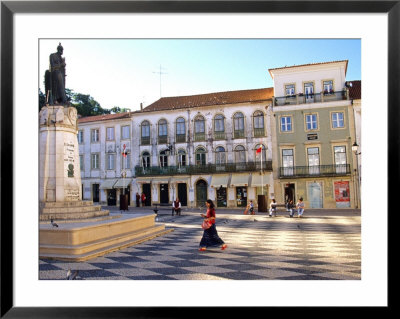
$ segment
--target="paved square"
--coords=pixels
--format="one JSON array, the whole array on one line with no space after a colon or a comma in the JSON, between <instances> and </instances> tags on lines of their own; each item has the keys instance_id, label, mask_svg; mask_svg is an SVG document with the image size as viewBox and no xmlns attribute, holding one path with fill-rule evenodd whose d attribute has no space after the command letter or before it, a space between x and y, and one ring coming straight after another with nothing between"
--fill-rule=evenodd
<instances>
[{"instance_id":1,"label":"paved square","mask_svg":"<svg viewBox=\"0 0 400 319\"><path fill-rule=\"evenodd\" d=\"M270 218L264 214L243 216L237 213L229 213L217 214L217 229L219 236L229 245L226 251L215 248L199 253L198 246L202 235L201 218L197 212L187 212L181 216L159 216L158 221L175 230L161 237L84 262L68 262L49 260L39 260L39 278L43 280L64 280L68 269L80 270L76 280L361 280L361 217L353 214L342 214L338 216L323 214L307 215L303 218L289 218L286 214Z\"/></svg>"}]
</instances>

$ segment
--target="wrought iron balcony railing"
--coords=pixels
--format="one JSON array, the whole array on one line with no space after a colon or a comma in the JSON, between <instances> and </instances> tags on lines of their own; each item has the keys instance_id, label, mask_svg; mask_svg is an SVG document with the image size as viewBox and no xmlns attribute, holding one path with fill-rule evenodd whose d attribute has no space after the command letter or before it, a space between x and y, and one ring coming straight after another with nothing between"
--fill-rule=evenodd
<instances>
[{"instance_id":1,"label":"wrought iron balcony railing","mask_svg":"<svg viewBox=\"0 0 400 319\"><path fill-rule=\"evenodd\" d=\"M316 103L326 102L333 101L348 100L347 91L343 90L345 91L325 92L318 93L312 94L300 94L288 96L280 97L274 97L274 106L295 105L301 104Z\"/></svg>"},{"instance_id":2,"label":"wrought iron balcony railing","mask_svg":"<svg viewBox=\"0 0 400 319\"><path fill-rule=\"evenodd\" d=\"M245 172L260 171L262 166L263 171L272 171L272 161L264 161L263 163L256 161L258 162L231 163L221 164L191 165L183 166L167 166L163 167L155 166L146 167L138 166L135 167L135 174L137 177L144 176L173 175L178 175L182 174L189 175L223 173Z\"/></svg>"},{"instance_id":3,"label":"wrought iron balcony railing","mask_svg":"<svg viewBox=\"0 0 400 319\"><path fill-rule=\"evenodd\" d=\"M308 166L304 166L282 167L279 168L279 178L288 178L305 177L328 176L340 176L347 175L351 173L350 166L349 164L342 164L340 165L330 165Z\"/></svg>"},{"instance_id":4,"label":"wrought iron balcony railing","mask_svg":"<svg viewBox=\"0 0 400 319\"><path fill-rule=\"evenodd\" d=\"M264 137L265 135L265 129L263 128L254 128L254 137Z\"/></svg>"},{"instance_id":5,"label":"wrought iron balcony railing","mask_svg":"<svg viewBox=\"0 0 400 319\"><path fill-rule=\"evenodd\" d=\"M214 131L214 139L217 140L225 140L226 138L226 133L224 131L218 132L219 131Z\"/></svg>"},{"instance_id":6,"label":"wrought iron balcony railing","mask_svg":"<svg viewBox=\"0 0 400 319\"><path fill-rule=\"evenodd\" d=\"M175 142L178 143L182 143L186 142L186 135L184 134L176 134L175 138Z\"/></svg>"}]
</instances>

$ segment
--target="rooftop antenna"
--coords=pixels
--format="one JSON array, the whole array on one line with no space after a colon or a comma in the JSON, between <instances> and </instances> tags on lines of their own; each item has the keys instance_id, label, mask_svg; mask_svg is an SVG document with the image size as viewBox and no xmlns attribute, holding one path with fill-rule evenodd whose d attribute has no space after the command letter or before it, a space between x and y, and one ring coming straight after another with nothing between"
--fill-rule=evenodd
<instances>
[{"instance_id":1,"label":"rooftop antenna","mask_svg":"<svg viewBox=\"0 0 400 319\"><path fill-rule=\"evenodd\" d=\"M162 95L161 92L161 76L164 74L168 74L164 72L162 72L162 67L160 64L160 67L159 72L154 72L152 73L159 74L160 78L160 99Z\"/></svg>"}]
</instances>

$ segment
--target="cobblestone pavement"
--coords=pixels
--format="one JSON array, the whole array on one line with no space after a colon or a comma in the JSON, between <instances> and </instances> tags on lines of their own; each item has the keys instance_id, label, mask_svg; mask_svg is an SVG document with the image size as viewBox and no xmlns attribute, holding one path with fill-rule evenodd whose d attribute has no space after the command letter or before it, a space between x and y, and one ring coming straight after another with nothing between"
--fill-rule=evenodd
<instances>
[{"instance_id":1,"label":"cobblestone pavement","mask_svg":"<svg viewBox=\"0 0 400 319\"><path fill-rule=\"evenodd\" d=\"M286 212L278 213L278 217L270 217L265 213L254 215L243 215L239 210L217 210L217 232L229 247L225 251L215 248L202 252L197 250L203 232L200 226L202 220L198 210L184 211L181 216L161 215L157 218L159 223L163 223L174 231L160 237L84 262L69 262L49 260L39 260L39 278L43 280L66 279L67 269L79 270L76 280L238 280L361 280L361 219L359 211L309 210L303 218L290 218ZM131 210L125 213L135 214L135 210Z\"/></svg>"}]
</instances>

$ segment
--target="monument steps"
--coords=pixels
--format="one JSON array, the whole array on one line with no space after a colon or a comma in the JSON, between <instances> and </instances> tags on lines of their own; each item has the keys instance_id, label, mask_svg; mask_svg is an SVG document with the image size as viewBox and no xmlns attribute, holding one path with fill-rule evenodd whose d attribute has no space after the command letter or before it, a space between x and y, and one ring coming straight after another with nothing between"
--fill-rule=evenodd
<instances>
[{"instance_id":1,"label":"monument steps","mask_svg":"<svg viewBox=\"0 0 400 319\"><path fill-rule=\"evenodd\" d=\"M167 231L163 225L156 225L147 228L123 234L121 234L92 242L74 246L60 245L40 245L40 258L53 259L67 261L85 261L99 256L144 242L156 237L161 236L173 231L173 229L167 229Z\"/></svg>"},{"instance_id":2,"label":"monument steps","mask_svg":"<svg viewBox=\"0 0 400 319\"><path fill-rule=\"evenodd\" d=\"M54 227L49 223L40 223L39 246L39 254L40 258L45 258L76 261L81 261L96 257L107 253L116 250L139 243L152 238L163 235L174 230L170 229L166 230L164 224L155 224L155 214L145 214L137 216L133 216L130 214L122 214L120 215L113 215L111 220L107 218L96 220L92 219L86 220L79 220L73 223L68 221L59 223L58 227Z\"/></svg>"},{"instance_id":3,"label":"monument steps","mask_svg":"<svg viewBox=\"0 0 400 319\"><path fill-rule=\"evenodd\" d=\"M54 221L65 220L72 220L87 219L95 217L108 216L110 211L106 210L98 210L92 211L92 210L84 212L80 211L74 212L59 211L55 210L56 211L48 212L40 214L40 221L50 221L52 218Z\"/></svg>"}]
</instances>

